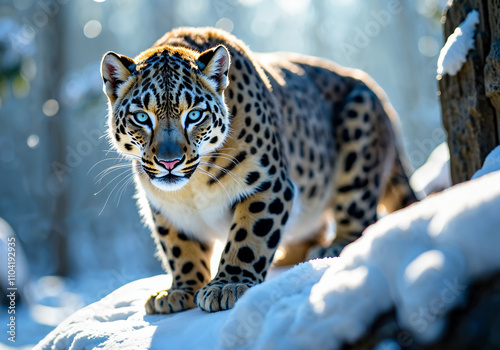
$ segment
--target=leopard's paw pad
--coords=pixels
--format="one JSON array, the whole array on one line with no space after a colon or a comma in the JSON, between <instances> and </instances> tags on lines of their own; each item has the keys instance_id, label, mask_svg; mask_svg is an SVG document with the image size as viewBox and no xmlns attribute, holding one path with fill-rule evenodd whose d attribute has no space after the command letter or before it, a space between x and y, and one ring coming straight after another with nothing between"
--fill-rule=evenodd
<instances>
[{"instance_id":1,"label":"leopard's paw pad","mask_svg":"<svg viewBox=\"0 0 500 350\"><path fill-rule=\"evenodd\" d=\"M320 258L331 257L338 257L341 252L345 247L348 244L342 243L335 243L327 247L321 246L317 246L313 247L308 251L306 259L308 260Z\"/></svg>"},{"instance_id":2,"label":"leopard's paw pad","mask_svg":"<svg viewBox=\"0 0 500 350\"><path fill-rule=\"evenodd\" d=\"M228 284L218 283L209 284L198 291L195 296L196 304L203 310L209 312L213 312L231 309L235 303L244 293L249 287L248 285L240 283L230 283Z\"/></svg>"},{"instance_id":3,"label":"leopard's paw pad","mask_svg":"<svg viewBox=\"0 0 500 350\"><path fill-rule=\"evenodd\" d=\"M161 291L150 296L146 302L145 306L147 314L168 314L182 311L188 309L194 308L195 306L193 299L193 294L182 290L173 289Z\"/></svg>"}]
</instances>

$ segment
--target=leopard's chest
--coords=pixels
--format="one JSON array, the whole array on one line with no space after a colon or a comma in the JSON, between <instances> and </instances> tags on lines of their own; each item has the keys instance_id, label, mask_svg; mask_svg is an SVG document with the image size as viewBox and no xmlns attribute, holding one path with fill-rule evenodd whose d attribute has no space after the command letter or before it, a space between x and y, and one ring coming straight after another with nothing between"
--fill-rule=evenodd
<instances>
[{"instance_id":1,"label":"leopard's chest","mask_svg":"<svg viewBox=\"0 0 500 350\"><path fill-rule=\"evenodd\" d=\"M175 227L188 235L201 241L226 240L229 232L232 218L231 201L231 197L225 191L215 191L205 185L200 180L194 179L190 184L175 192L160 192L156 190L152 190L148 191L148 183L144 187L146 196L153 207L159 210Z\"/></svg>"}]
</instances>

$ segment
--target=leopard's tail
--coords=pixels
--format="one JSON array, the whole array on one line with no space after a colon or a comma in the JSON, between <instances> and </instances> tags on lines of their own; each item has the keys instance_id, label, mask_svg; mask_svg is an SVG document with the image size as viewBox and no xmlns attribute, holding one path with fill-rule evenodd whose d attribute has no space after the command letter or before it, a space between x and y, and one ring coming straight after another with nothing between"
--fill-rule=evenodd
<instances>
[{"instance_id":1,"label":"leopard's tail","mask_svg":"<svg viewBox=\"0 0 500 350\"><path fill-rule=\"evenodd\" d=\"M383 195L379 203L387 213L391 213L395 211L403 208L419 200L418 199L409 182L408 171L404 165L399 153L397 152L393 166L386 181Z\"/></svg>"}]
</instances>

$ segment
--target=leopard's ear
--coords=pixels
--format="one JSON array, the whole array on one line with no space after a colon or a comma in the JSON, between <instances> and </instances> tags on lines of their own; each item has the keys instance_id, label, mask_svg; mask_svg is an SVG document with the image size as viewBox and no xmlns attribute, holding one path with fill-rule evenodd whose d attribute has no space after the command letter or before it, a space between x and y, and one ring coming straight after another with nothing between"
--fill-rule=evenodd
<instances>
[{"instance_id":1,"label":"leopard's ear","mask_svg":"<svg viewBox=\"0 0 500 350\"><path fill-rule=\"evenodd\" d=\"M135 62L130 58L126 56L117 54L113 52L107 52L102 59L101 68L101 73L104 85L103 89L112 104L117 100L117 91L119 86L128 79L128 78L135 69Z\"/></svg>"},{"instance_id":2,"label":"leopard's ear","mask_svg":"<svg viewBox=\"0 0 500 350\"><path fill-rule=\"evenodd\" d=\"M230 64L230 55L227 49L222 45L217 46L217 47L209 49L201 53L197 60L198 66L202 72L210 81L214 85L214 90L221 94L222 94L229 84L228 75Z\"/></svg>"}]
</instances>

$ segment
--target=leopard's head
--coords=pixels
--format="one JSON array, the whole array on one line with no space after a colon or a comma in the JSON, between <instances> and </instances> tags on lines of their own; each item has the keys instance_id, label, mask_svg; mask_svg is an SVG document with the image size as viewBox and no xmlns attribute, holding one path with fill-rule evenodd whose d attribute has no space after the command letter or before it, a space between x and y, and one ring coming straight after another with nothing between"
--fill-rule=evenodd
<instances>
[{"instance_id":1,"label":"leopard's head","mask_svg":"<svg viewBox=\"0 0 500 350\"><path fill-rule=\"evenodd\" d=\"M102 60L101 71L104 83L103 89L109 99L109 135L112 143L119 152L136 160L153 185L162 190L173 191L185 185L196 170L201 157L215 150L222 145L229 132L229 114L224 101L224 91L228 85L228 72L230 64L230 56L225 46L219 46L200 53L181 47L164 46L145 51L134 59L111 52L106 53Z\"/></svg>"}]
</instances>

